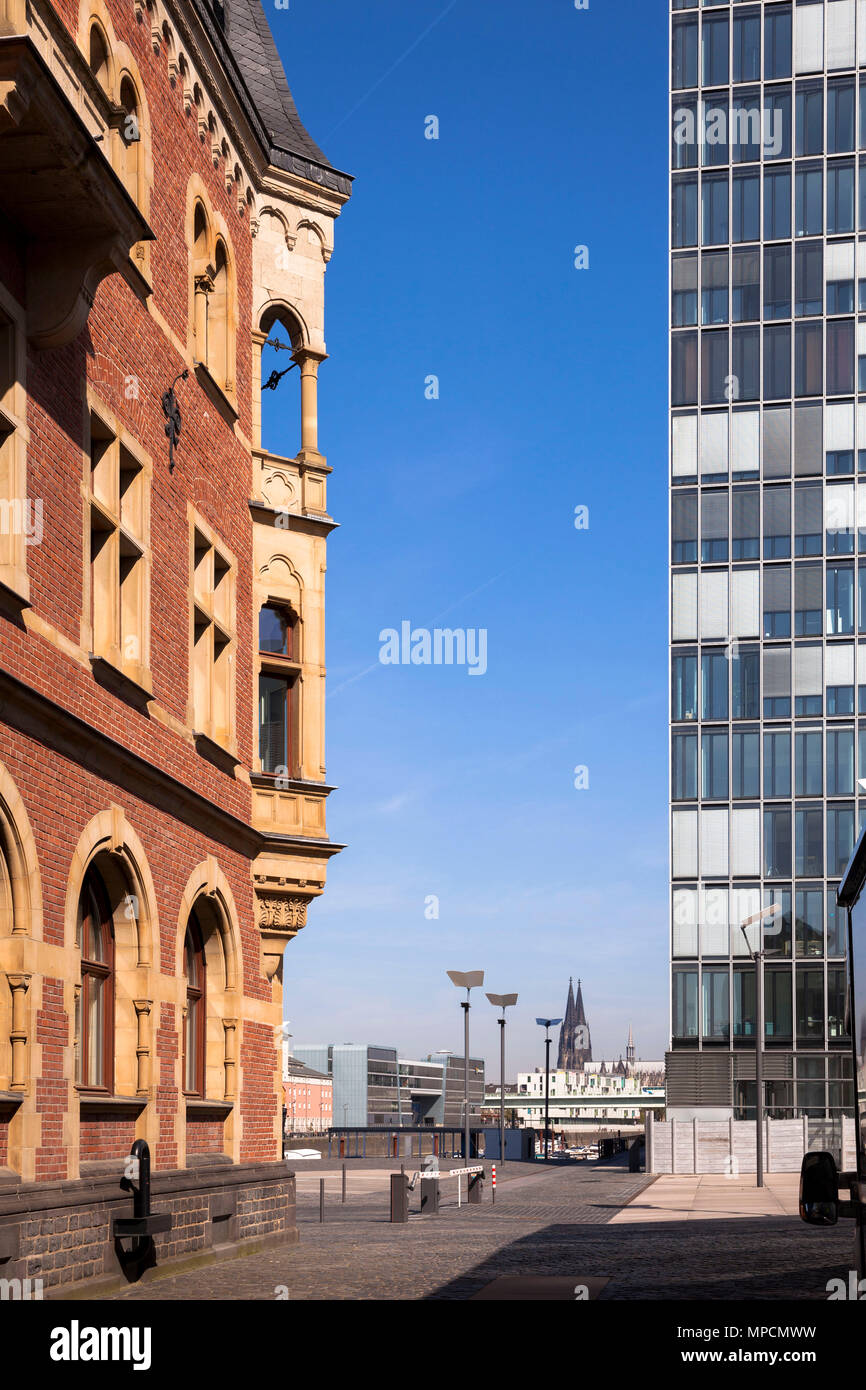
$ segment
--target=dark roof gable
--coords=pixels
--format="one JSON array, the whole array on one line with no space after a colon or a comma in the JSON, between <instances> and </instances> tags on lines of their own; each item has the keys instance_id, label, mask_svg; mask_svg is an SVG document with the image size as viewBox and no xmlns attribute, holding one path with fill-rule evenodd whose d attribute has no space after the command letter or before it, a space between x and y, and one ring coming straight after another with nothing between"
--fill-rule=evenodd
<instances>
[{"instance_id":1,"label":"dark roof gable","mask_svg":"<svg viewBox=\"0 0 866 1390\"><path fill-rule=\"evenodd\" d=\"M306 130L298 114L261 0L194 0L195 6L243 101L255 125L272 164L347 195L351 190L351 177L334 168Z\"/></svg>"}]
</instances>

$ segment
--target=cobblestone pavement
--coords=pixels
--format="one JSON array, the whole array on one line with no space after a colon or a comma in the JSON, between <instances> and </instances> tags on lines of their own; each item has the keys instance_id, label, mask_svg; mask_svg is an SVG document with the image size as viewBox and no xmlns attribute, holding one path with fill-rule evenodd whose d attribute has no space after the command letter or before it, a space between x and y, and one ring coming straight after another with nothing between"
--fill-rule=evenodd
<instances>
[{"instance_id":1,"label":"cobblestone pavement","mask_svg":"<svg viewBox=\"0 0 866 1390\"><path fill-rule=\"evenodd\" d=\"M113 1295L116 1300L269 1300L280 1296L295 1300L466 1299L502 1274L542 1275L610 1279L600 1296L604 1300L713 1300L825 1299L828 1279L847 1276L852 1238L849 1222L828 1230L808 1228L795 1217L628 1224L626 1211L613 1226L610 1219L652 1182L619 1169L576 1167L514 1177L514 1171L498 1184L495 1207L487 1190L481 1206L444 1205L437 1216L412 1215L408 1225L390 1225L386 1185L350 1193L346 1207L330 1194L325 1225L318 1223L318 1184L303 1176L298 1197L299 1245L243 1258L224 1260L204 1269L160 1280Z\"/></svg>"}]
</instances>

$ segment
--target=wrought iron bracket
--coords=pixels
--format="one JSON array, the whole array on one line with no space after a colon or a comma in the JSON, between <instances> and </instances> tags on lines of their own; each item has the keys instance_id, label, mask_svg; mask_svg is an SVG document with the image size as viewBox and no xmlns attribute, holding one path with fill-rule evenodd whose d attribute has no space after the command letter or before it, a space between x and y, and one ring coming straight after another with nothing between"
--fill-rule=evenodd
<instances>
[{"instance_id":1,"label":"wrought iron bracket","mask_svg":"<svg viewBox=\"0 0 866 1390\"><path fill-rule=\"evenodd\" d=\"M181 432L182 419L179 404L176 397L174 389L178 381L187 379L189 375L189 369L184 369L174 380L169 387L163 394L161 399L162 409L166 419L164 429L169 442L169 473L173 472L175 461L174 451Z\"/></svg>"}]
</instances>

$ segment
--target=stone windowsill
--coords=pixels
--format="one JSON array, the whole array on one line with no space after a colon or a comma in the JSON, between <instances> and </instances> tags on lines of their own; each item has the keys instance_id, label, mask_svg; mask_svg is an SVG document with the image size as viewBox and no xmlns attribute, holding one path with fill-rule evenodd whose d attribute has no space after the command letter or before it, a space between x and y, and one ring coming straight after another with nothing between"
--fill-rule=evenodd
<instances>
[{"instance_id":1,"label":"stone windowsill","mask_svg":"<svg viewBox=\"0 0 866 1390\"><path fill-rule=\"evenodd\" d=\"M144 1109L148 1103L148 1097L142 1096L121 1096L79 1091L79 1101L81 1111L109 1110L120 1113L125 1112L138 1113Z\"/></svg>"},{"instance_id":2,"label":"stone windowsill","mask_svg":"<svg viewBox=\"0 0 866 1390\"><path fill-rule=\"evenodd\" d=\"M222 1101L190 1097L185 1099L186 1113L199 1116L209 1113L225 1117L234 1109L234 1101Z\"/></svg>"}]
</instances>

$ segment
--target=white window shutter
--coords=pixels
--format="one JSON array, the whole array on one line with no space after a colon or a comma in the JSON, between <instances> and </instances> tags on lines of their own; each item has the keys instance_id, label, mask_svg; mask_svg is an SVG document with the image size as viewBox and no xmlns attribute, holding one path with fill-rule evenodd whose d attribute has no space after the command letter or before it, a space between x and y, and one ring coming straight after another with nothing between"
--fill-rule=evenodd
<instances>
[{"instance_id":1,"label":"white window shutter","mask_svg":"<svg viewBox=\"0 0 866 1390\"><path fill-rule=\"evenodd\" d=\"M703 956L728 956L729 949L728 888L702 888L700 892L700 926L701 952Z\"/></svg>"},{"instance_id":2,"label":"white window shutter","mask_svg":"<svg viewBox=\"0 0 866 1390\"><path fill-rule=\"evenodd\" d=\"M733 876L760 876L760 808L754 808L734 808L732 812L731 839L731 872ZM742 916L738 914L731 919L735 930L740 936L739 924L747 913ZM758 890L746 890L757 894Z\"/></svg>"},{"instance_id":3,"label":"white window shutter","mask_svg":"<svg viewBox=\"0 0 866 1390\"><path fill-rule=\"evenodd\" d=\"M728 875L729 856L728 851L728 808L703 808L700 813L700 867L701 877L724 877Z\"/></svg>"},{"instance_id":4,"label":"white window shutter","mask_svg":"<svg viewBox=\"0 0 866 1390\"><path fill-rule=\"evenodd\" d=\"M853 644L827 644L825 659L825 678L827 687L844 686L854 686L854 648Z\"/></svg>"},{"instance_id":5,"label":"white window shutter","mask_svg":"<svg viewBox=\"0 0 866 1390\"><path fill-rule=\"evenodd\" d=\"M827 7L826 66L828 71L855 67L856 58L855 43L855 0L828 0Z\"/></svg>"},{"instance_id":6,"label":"white window shutter","mask_svg":"<svg viewBox=\"0 0 866 1390\"><path fill-rule=\"evenodd\" d=\"M728 473L728 431L729 417L727 411L701 414L701 440L700 471L701 475Z\"/></svg>"},{"instance_id":7,"label":"white window shutter","mask_svg":"<svg viewBox=\"0 0 866 1390\"><path fill-rule=\"evenodd\" d=\"M866 684L866 643L860 643L857 647L856 661L857 663L857 681L858 685L862 685Z\"/></svg>"},{"instance_id":8,"label":"white window shutter","mask_svg":"<svg viewBox=\"0 0 866 1390\"><path fill-rule=\"evenodd\" d=\"M855 244L852 240L841 242L828 242L825 247L825 257L824 262L826 282L854 279Z\"/></svg>"},{"instance_id":9,"label":"white window shutter","mask_svg":"<svg viewBox=\"0 0 866 1390\"><path fill-rule=\"evenodd\" d=\"M674 573L672 583L672 640L697 640L697 593L698 577L696 572L690 573Z\"/></svg>"},{"instance_id":10,"label":"white window shutter","mask_svg":"<svg viewBox=\"0 0 866 1390\"><path fill-rule=\"evenodd\" d=\"M697 890L692 888L674 889L673 898L673 957L696 957L698 953L698 897Z\"/></svg>"},{"instance_id":11,"label":"white window shutter","mask_svg":"<svg viewBox=\"0 0 866 1390\"><path fill-rule=\"evenodd\" d=\"M857 326L857 354L860 355L866 354L866 324L858 321Z\"/></svg>"},{"instance_id":12,"label":"white window shutter","mask_svg":"<svg viewBox=\"0 0 866 1390\"><path fill-rule=\"evenodd\" d=\"M672 870L674 878L697 878L697 844L698 814L697 810L674 810L672 814Z\"/></svg>"},{"instance_id":13,"label":"white window shutter","mask_svg":"<svg viewBox=\"0 0 866 1390\"><path fill-rule=\"evenodd\" d=\"M799 74L822 71L823 67L824 51L824 7L822 3L805 5L794 5L795 25L795 73Z\"/></svg>"},{"instance_id":14,"label":"white window shutter","mask_svg":"<svg viewBox=\"0 0 866 1390\"><path fill-rule=\"evenodd\" d=\"M855 514L854 483L828 485L824 492L824 529L829 533L852 530L854 526Z\"/></svg>"},{"instance_id":15,"label":"white window shutter","mask_svg":"<svg viewBox=\"0 0 866 1390\"><path fill-rule=\"evenodd\" d=\"M822 675L822 660L823 654L822 645L820 643L807 646L798 645L795 649L794 684L794 692L796 696L821 695L823 690Z\"/></svg>"},{"instance_id":16,"label":"white window shutter","mask_svg":"<svg viewBox=\"0 0 866 1390\"><path fill-rule=\"evenodd\" d=\"M854 404L829 404L825 410L825 449L829 451L852 450L854 446Z\"/></svg>"},{"instance_id":17,"label":"white window shutter","mask_svg":"<svg viewBox=\"0 0 866 1390\"><path fill-rule=\"evenodd\" d=\"M675 416L672 422L672 477L696 477L698 472L697 459L697 415Z\"/></svg>"},{"instance_id":18,"label":"white window shutter","mask_svg":"<svg viewBox=\"0 0 866 1390\"><path fill-rule=\"evenodd\" d=\"M760 463L759 445L760 433L760 412L756 410L734 412L731 422L731 467L733 472L758 472Z\"/></svg>"},{"instance_id":19,"label":"white window shutter","mask_svg":"<svg viewBox=\"0 0 866 1390\"><path fill-rule=\"evenodd\" d=\"M728 571L704 571L700 577L700 633L702 639L727 638L730 632L728 620Z\"/></svg>"},{"instance_id":20,"label":"white window shutter","mask_svg":"<svg viewBox=\"0 0 866 1390\"><path fill-rule=\"evenodd\" d=\"M759 569L732 572L731 610L731 635L735 637L755 637L760 635Z\"/></svg>"}]
</instances>

